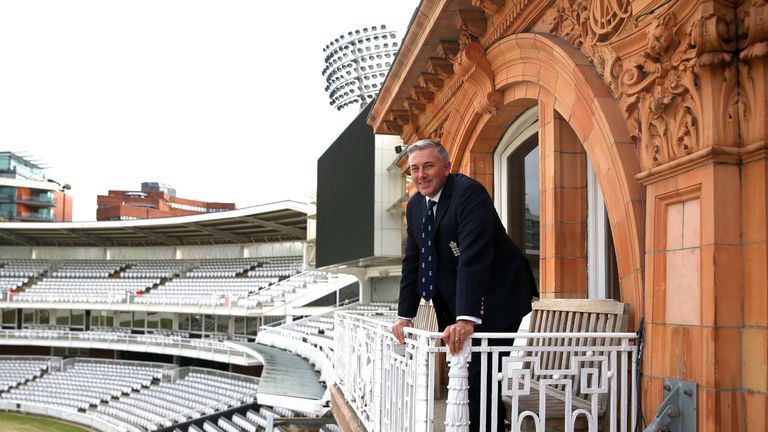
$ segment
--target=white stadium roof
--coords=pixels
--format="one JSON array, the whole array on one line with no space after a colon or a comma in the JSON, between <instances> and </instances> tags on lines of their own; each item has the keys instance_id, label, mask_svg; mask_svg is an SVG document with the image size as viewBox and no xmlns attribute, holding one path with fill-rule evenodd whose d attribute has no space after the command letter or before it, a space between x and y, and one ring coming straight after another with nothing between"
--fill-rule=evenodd
<instances>
[{"instance_id":1,"label":"white stadium roof","mask_svg":"<svg viewBox=\"0 0 768 432\"><path fill-rule=\"evenodd\" d=\"M242 209L199 215L124 221L80 222L0 222L0 246L160 246L226 244L298 240L306 240L308 205L294 201L282 201Z\"/></svg>"}]
</instances>

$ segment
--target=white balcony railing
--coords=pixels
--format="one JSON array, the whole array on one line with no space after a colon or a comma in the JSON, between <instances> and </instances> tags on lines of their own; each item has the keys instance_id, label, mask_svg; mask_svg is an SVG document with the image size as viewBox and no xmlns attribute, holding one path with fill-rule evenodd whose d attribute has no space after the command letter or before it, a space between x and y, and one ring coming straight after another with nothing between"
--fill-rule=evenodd
<instances>
[{"instance_id":1,"label":"white balcony railing","mask_svg":"<svg viewBox=\"0 0 768 432\"><path fill-rule=\"evenodd\" d=\"M484 387L480 393L492 395L481 403L481 413L487 410L496 413L498 392L510 403L507 418L513 432L520 431L525 424L528 429L542 432L556 426L558 430L573 431L576 424L587 430L633 431L636 424L636 350L634 333L476 333L472 339L481 339L477 347L467 343L458 355L445 354L449 365L448 395L445 400L435 400L435 370L442 353L447 349L439 344L441 334L409 329L405 346L398 345L389 330L393 316L372 317L338 311L335 315L335 369L338 386L369 432L408 431L468 431L467 368L471 351L479 351L482 363L481 376L490 373L498 379L492 381L490 393ZM515 338L515 346L489 346L489 340L496 338ZM496 430L496 425L481 425L481 430ZM552 364L567 365L551 369ZM489 363L493 370L486 370Z\"/></svg>"}]
</instances>

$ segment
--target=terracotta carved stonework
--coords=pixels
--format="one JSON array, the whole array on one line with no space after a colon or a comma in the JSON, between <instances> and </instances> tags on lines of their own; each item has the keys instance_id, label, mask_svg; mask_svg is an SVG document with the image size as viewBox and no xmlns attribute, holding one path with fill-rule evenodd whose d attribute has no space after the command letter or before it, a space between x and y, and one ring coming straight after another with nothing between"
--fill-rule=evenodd
<instances>
[{"instance_id":1,"label":"terracotta carved stonework","mask_svg":"<svg viewBox=\"0 0 768 432\"><path fill-rule=\"evenodd\" d=\"M701 16L686 25L677 22L674 14L670 12L659 17L646 29L647 43L644 51L627 62L620 78L620 87L627 123L633 135L642 146L640 154L642 169L647 170L693 153L705 147L738 145L737 119L738 95L736 89L736 73L733 61L733 24L727 15L710 14Z\"/></svg>"},{"instance_id":2,"label":"terracotta carved stonework","mask_svg":"<svg viewBox=\"0 0 768 432\"><path fill-rule=\"evenodd\" d=\"M445 129L445 122L437 127L436 127L434 131L430 134L429 138L433 140L440 141L442 142Z\"/></svg>"},{"instance_id":3,"label":"terracotta carved stonework","mask_svg":"<svg viewBox=\"0 0 768 432\"><path fill-rule=\"evenodd\" d=\"M495 114L502 102L503 94L495 89L494 78L490 63L481 44L475 40L476 39L466 32L462 32L459 41L461 49L458 54L454 62L454 68L458 76L458 80L469 86L480 95L480 100L475 108L478 113L483 114Z\"/></svg>"},{"instance_id":4,"label":"terracotta carved stonework","mask_svg":"<svg viewBox=\"0 0 768 432\"><path fill-rule=\"evenodd\" d=\"M627 25L632 6L628 1L620 0L558 0L555 5L542 19L543 29L550 33L559 35L586 54L593 62L597 70L603 77L605 83L616 97L620 97L620 90L618 84L620 74L622 70L621 61L609 43L612 37L622 30Z\"/></svg>"},{"instance_id":5,"label":"terracotta carved stonework","mask_svg":"<svg viewBox=\"0 0 768 432\"><path fill-rule=\"evenodd\" d=\"M739 38L741 50L739 60L739 96L742 123L740 128L744 146L766 144L768 125L768 2L764 0L752 0L746 2L739 12L739 20L741 24L742 33Z\"/></svg>"},{"instance_id":6,"label":"terracotta carved stonework","mask_svg":"<svg viewBox=\"0 0 768 432\"><path fill-rule=\"evenodd\" d=\"M650 168L691 153L698 148L697 119L693 113L698 111L690 91L694 86L693 64L694 58L693 50L681 43L675 34L675 16L670 13L656 20L647 31L648 35L646 49L641 55L632 60L627 68L621 73L620 84L624 97L625 110L632 133L646 147L641 154L641 163L644 169ZM634 118L639 118L639 126L632 127Z\"/></svg>"},{"instance_id":7,"label":"terracotta carved stonework","mask_svg":"<svg viewBox=\"0 0 768 432\"><path fill-rule=\"evenodd\" d=\"M472 4L473 6L482 8L485 13L489 15L495 14L504 7L505 0L472 0Z\"/></svg>"}]
</instances>

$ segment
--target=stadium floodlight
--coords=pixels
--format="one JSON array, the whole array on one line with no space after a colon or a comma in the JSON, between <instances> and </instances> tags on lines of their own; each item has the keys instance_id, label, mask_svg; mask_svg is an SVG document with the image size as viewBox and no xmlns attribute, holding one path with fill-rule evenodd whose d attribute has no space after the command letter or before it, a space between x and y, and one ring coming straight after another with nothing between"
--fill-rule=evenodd
<instances>
[{"instance_id":1,"label":"stadium floodlight","mask_svg":"<svg viewBox=\"0 0 768 432\"><path fill-rule=\"evenodd\" d=\"M327 84L325 89L329 96L331 105L338 110L357 104L362 109L376 96L399 49L399 41L395 32L387 29L384 25L350 31L336 38L324 47L325 59L325 66L322 72Z\"/></svg>"}]
</instances>

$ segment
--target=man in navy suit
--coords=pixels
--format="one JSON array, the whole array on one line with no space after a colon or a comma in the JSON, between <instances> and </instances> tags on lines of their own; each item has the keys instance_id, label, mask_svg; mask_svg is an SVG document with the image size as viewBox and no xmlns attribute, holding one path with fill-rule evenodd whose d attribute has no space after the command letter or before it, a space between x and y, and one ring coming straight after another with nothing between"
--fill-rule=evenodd
<instances>
[{"instance_id":1,"label":"man in navy suit","mask_svg":"<svg viewBox=\"0 0 768 432\"><path fill-rule=\"evenodd\" d=\"M421 298L433 302L442 337L451 353L459 352L466 339L475 332L516 332L524 316L531 311L531 301L538 293L529 263L507 234L495 210L490 196L480 183L464 175L450 173L451 164L447 151L440 143L430 140L421 140L408 147L409 165L412 179L418 190L408 202L406 211L407 231L407 242L403 261L398 310L398 318L392 326L393 334L401 344L404 340L403 328L412 326ZM480 414L480 355L474 355L469 367L470 430L478 430ZM504 407L499 403L498 431L503 431ZM490 404L486 404L486 430L490 429ZM492 340L488 343L500 345L511 345L512 340Z\"/></svg>"}]
</instances>

